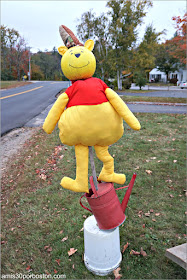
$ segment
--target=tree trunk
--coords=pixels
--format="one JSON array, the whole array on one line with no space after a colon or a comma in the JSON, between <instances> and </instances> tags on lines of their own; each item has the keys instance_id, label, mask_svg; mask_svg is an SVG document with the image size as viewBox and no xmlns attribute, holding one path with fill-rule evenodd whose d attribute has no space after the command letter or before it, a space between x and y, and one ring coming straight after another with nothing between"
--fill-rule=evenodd
<instances>
[{"instance_id":1,"label":"tree trunk","mask_svg":"<svg viewBox=\"0 0 187 280\"><path fill-rule=\"evenodd\" d=\"M121 71L119 70L117 70L117 78L118 90L122 90L122 78Z\"/></svg>"},{"instance_id":2,"label":"tree trunk","mask_svg":"<svg viewBox=\"0 0 187 280\"><path fill-rule=\"evenodd\" d=\"M104 80L104 70L102 66L101 69L102 77L101 78L103 82Z\"/></svg>"}]
</instances>

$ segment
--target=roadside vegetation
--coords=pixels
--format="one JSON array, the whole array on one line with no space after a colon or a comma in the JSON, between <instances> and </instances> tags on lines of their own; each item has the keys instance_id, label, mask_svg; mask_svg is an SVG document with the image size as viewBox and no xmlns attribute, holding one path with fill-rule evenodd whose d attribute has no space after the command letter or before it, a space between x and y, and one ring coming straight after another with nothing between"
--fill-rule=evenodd
<instances>
[{"instance_id":1,"label":"roadside vegetation","mask_svg":"<svg viewBox=\"0 0 187 280\"><path fill-rule=\"evenodd\" d=\"M24 145L22 150L17 157L12 158L6 171L2 176L2 230L1 234L2 252L2 274L18 273L27 274L31 273L38 274L65 274L67 279L96 279L96 277L85 268L83 260L84 247L83 224L85 220L90 214L79 205L80 193L76 193L63 189L59 184L63 176L69 176L75 179L75 160L74 147L62 145L58 135L58 128L50 135L45 134L41 129ZM185 226L185 211L186 191L185 187L186 169L186 140L184 136L186 129L186 115L148 114L137 113L136 115L140 121L142 128L139 132L133 131L126 124L124 136L115 144L108 148L115 160L115 171L126 173L128 185L133 172L137 172L137 177L126 212L127 218L124 224L120 226L121 248L123 255L120 273L123 279L185 279L185 270L165 257L165 249L184 243L186 235ZM96 170L98 174L102 166L100 161L95 158ZM117 193L121 202L125 192L120 189ZM97 279L116 279L112 273L109 277L97 277ZM146 253L138 255L133 252L140 252L141 248ZM89 166L89 175L91 175L91 170Z\"/></svg>"},{"instance_id":2,"label":"roadside vegetation","mask_svg":"<svg viewBox=\"0 0 187 280\"><path fill-rule=\"evenodd\" d=\"M137 96L125 96L125 92L123 97L122 95L121 97L126 103L131 102L153 102L161 104L164 103L182 103L186 104L186 98L181 98L165 97L159 97L143 96L138 96L138 92L136 92Z\"/></svg>"},{"instance_id":3,"label":"roadside vegetation","mask_svg":"<svg viewBox=\"0 0 187 280\"><path fill-rule=\"evenodd\" d=\"M27 85L32 83L33 82L23 81L1 81L1 89L8 89L18 87Z\"/></svg>"}]
</instances>

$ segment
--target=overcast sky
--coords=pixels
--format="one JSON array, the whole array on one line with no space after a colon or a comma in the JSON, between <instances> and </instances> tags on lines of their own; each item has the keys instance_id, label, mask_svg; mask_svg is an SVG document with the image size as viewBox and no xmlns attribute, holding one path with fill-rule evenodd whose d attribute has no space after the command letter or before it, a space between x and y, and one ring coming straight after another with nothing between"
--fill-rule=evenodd
<instances>
[{"instance_id":1,"label":"overcast sky","mask_svg":"<svg viewBox=\"0 0 187 280\"><path fill-rule=\"evenodd\" d=\"M2 24L10 28L15 28L26 40L28 45L32 47L31 51L36 52L40 50L44 51L45 49L52 50L53 47L63 45L59 32L59 26L63 24L70 28L77 36L76 26L82 14L83 13L91 9L98 15L106 11L106 1L96 0L98 1L64 1L66 0L58 1L17 1L1 0L1 24ZM144 24L139 28L139 41L143 36L145 29L148 24L152 24L157 32L167 29L166 35L162 36L162 41L164 41L171 38L175 32L174 25L172 19L173 16L183 16L186 11L186 0L153 0L153 7L150 7L144 20Z\"/></svg>"}]
</instances>

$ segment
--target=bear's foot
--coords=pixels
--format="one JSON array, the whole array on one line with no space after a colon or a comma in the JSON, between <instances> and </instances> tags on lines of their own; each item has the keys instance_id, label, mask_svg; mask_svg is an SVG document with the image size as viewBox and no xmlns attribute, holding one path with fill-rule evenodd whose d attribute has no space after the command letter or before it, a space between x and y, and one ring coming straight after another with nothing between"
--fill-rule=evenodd
<instances>
[{"instance_id":1,"label":"bear's foot","mask_svg":"<svg viewBox=\"0 0 187 280\"><path fill-rule=\"evenodd\" d=\"M121 185L125 183L126 179L126 176L123 174L111 173L113 174L105 174L101 172L100 176L99 174L98 180L106 182L111 182L119 184L121 184Z\"/></svg>"},{"instance_id":2,"label":"bear's foot","mask_svg":"<svg viewBox=\"0 0 187 280\"><path fill-rule=\"evenodd\" d=\"M68 177L64 177L61 181L60 185L64 188L67 189L68 189L75 192L85 192L89 193L88 187L88 183L78 182L78 180L74 180Z\"/></svg>"}]
</instances>

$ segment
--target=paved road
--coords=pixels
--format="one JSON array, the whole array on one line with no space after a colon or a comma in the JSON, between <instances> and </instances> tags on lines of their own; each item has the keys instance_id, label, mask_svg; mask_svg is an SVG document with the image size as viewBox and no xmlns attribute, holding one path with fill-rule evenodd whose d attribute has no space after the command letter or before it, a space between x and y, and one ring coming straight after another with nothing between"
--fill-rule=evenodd
<instances>
[{"instance_id":1,"label":"paved road","mask_svg":"<svg viewBox=\"0 0 187 280\"><path fill-rule=\"evenodd\" d=\"M56 100L55 95L64 88L66 88L70 85L69 82L56 82L51 81L47 82L41 82L33 83L28 85L7 90L1 90L1 135L2 135L15 128L25 126L23 125L32 119L43 111L48 105L52 103Z\"/></svg>"}]
</instances>

